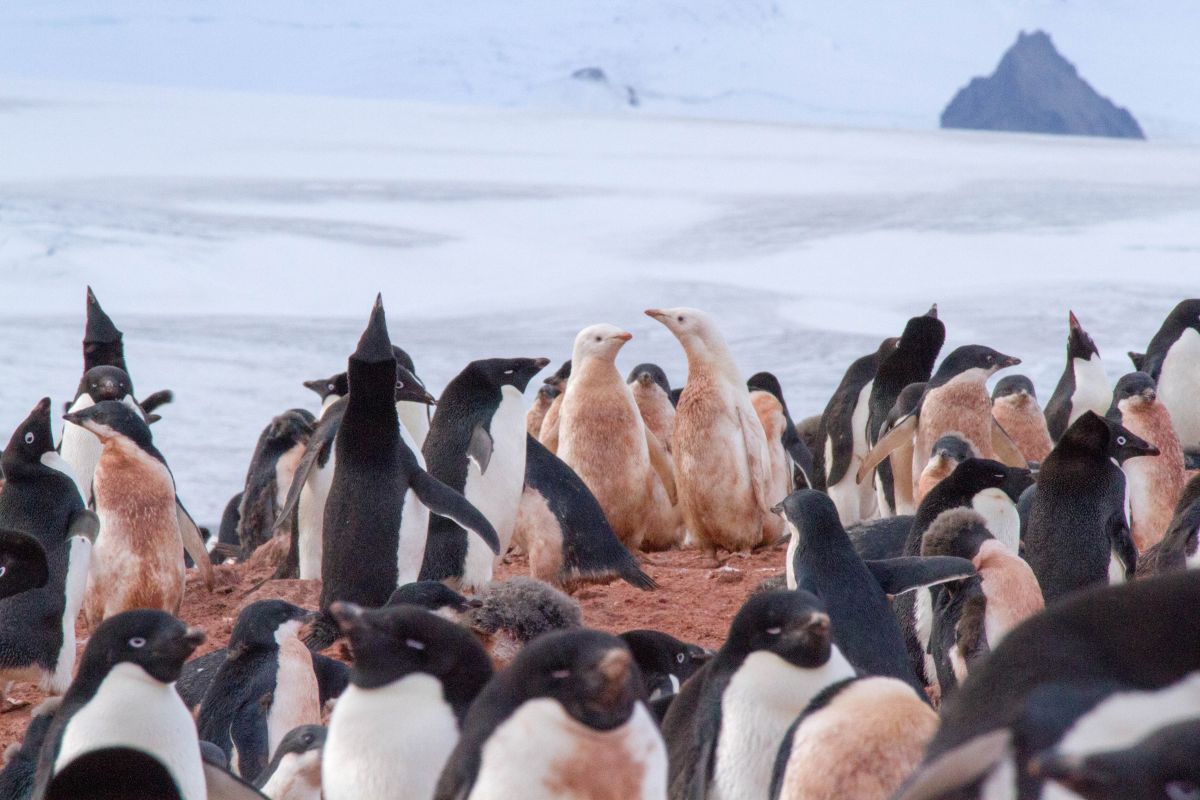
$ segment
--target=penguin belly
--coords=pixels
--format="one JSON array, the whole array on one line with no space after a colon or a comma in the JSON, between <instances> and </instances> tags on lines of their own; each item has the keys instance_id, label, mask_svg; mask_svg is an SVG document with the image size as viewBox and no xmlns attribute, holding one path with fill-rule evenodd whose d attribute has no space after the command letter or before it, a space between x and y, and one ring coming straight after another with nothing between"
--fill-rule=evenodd
<instances>
[{"instance_id":1,"label":"penguin belly","mask_svg":"<svg viewBox=\"0 0 1200 800\"><path fill-rule=\"evenodd\" d=\"M92 497L92 478L99 460L103 445L95 435L81 427L65 421L60 441L60 454L73 471L81 492L85 506L90 504ZM81 411L95 404L92 398L85 392L71 405L69 412Z\"/></svg>"},{"instance_id":2,"label":"penguin belly","mask_svg":"<svg viewBox=\"0 0 1200 800\"><path fill-rule=\"evenodd\" d=\"M1091 410L1101 416L1105 415L1112 401L1112 390L1099 355L1094 353L1089 359L1073 358L1073 367L1075 387L1070 399L1071 408L1068 420L1068 427L1087 411Z\"/></svg>"},{"instance_id":3,"label":"penguin belly","mask_svg":"<svg viewBox=\"0 0 1200 800\"><path fill-rule=\"evenodd\" d=\"M428 534L430 511L420 501L412 490L408 489L405 493L398 541L397 560L397 586L417 581L424 558ZM414 454L421 469L426 469L426 461L412 434L402 420L400 428L401 438ZM396 403L398 409L403 405L417 405L416 403Z\"/></svg>"},{"instance_id":4,"label":"penguin belly","mask_svg":"<svg viewBox=\"0 0 1200 800\"><path fill-rule=\"evenodd\" d=\"M199 743L194 721L172 685L160 683L139 667L128 662L115 665L103 680L92 699L72 716L65 728L54 767L56 773L80 755L106 747L130 747L149 754L165 765L178 785L185 800L207 800L207 789L199 752Z\"/></svg>"},{"instance_id":5,"label":"penguin belly","mask_svg":"<svg viewBox=\"0 0 1200 800\"><path fill-rule=\"evenodd\" d=\"M638 701L629 720L611 731L592 730L568 715L556 699L538 698L525 703L493 732L483 745L478 774L467 800L508 800L519 797L528 800L556 800L560 798L588 798L592 800L665 800L667 785L667 753L661 734L644 704Z\"/></svg>"},{"instance_id":6,"label":"penguin belly","mask_svg":"<svg viewBox=\"0 0 1200 800\"><path fill-rule=\"evenodd\" d=\"M275 688L267 716L268 754L274 754L283 738L294 728L304 725L320 725L321 715L318 683L313 669L312 654L304 644L293 635L288 635L279 642Z\"/></svg>"},{"instance_id":7,"label":"penguin belly","mask_svg":"<svg viewBox=\"0 0 1200 800\"><path fill-rule=\"evenodd\" d=\"M57 695L64 694L72 681L76 652L75 624L85 597L93 544L84 536L74 536L62 545L68 548L68 562L65 581L65 600L62 621L62 644L52 673L44 678L42 689Z\"/></svg>"},{"instance_id":8,"label":"penguin belly","mask_svg":"<svg viewBox=\"0 0 1200 800\"><path fill-rule=\"evenodd\" d=\"M283 453L276 462L275 469L275 507L277 511L283 509L297 468L307 446L301 443L293 446Z\"/></svg>"},{"instance_id":9,"label":"penguin belly","mask_svg":"<svg viewBox=\"0 0 1200 800\"><path fill-rule=\"evenodd\" d=\"M869 414L869 401L873 381L868 381L860 391L851 419L852 439L852 455L845 473L837 483L827 488L827 492L834 501L843 527L874 518L880 507L873 482L864 480L862 484L856 484L856 477L859 467L870 450L866 437ZM833 461L833 451L832 440L827 436L825 444L825 465L831 465Z\"/></svg>"},{"instance_id":10,"label":"penguin belly","mask_svg":"<svg viewBox=\"0 0 1200 800\"><path fill-rule=\"evenodd\" d=\"M365 689L351 684L340 696L334 708L323 753L322 766L323 789L326 800L391 800L401 794L408 800L429 800L433 796L439 776L459 738L457 721L452 709L445 701L440 681L426 674L416 673L377 689Z\"/></svg>"},{"instance_id":11,"label":"penguin belly","mask_svg":"<svg viewBox=\"0 0 1200 800\"><path fill-rule=\"evenodd\" d=\"M428 414L428 406L421 403L409 401L402 401L395 404L401 425L411 435L410 449L419 456L430 427L430 420Z\"/></svg>"},{"instance_id":12,"label":"penguin belly","mask_svg":"<svg viewBox=\"0 0 1200 800\"><path fill-rule=\"evenodd\" d=\"M332 483L336 464L336 447L334 447L325 466L315 468L309 476L301 492L298 504L297 516L299 551L299 578L304 579L321 579L324 510Z\"/></svg>"},{"instance_id":13,"label":"penguin belly","mask_svg":"<svg viewBox=\"0 0 1200 800\"><path fill-rule=\"evenodd\" d=\"M1159 374L1157 388L1159 399L1167 408L1183 448L1200 448L1200 413L1197 409L1197 399L1200 395L1200 334L1194 329L1186 329L1168 351Z\"/></svg>"}]
</instances>

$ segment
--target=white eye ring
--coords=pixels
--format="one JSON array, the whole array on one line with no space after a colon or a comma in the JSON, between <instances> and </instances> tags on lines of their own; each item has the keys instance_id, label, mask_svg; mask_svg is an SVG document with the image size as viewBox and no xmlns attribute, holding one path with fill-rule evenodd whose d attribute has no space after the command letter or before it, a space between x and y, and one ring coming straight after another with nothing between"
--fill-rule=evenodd
<instances>
[{"instance_id":1,"label":"white eye ring","mask_svg":"<svg viewBox=\"0 0 1200 800\"><path fill-rule=\"evenodd\" d=\"M128 642L129 645L135 649L139 649L145 646L146 642L146 639L142 637L132 637Z\"/></svg>"},{"instance_id":2,"label":"white eye ring","mask_svg":"<svg viewBox=\"0 0 1200 800\"><path fill-rule=\"evenodd\" d=\"M777 635L782 632L782 628L777 626L778 627L774 627L766 629L766 633L769 635Z\"/></svg>"},{"instance_id":3,"label":"white eye ring","mask_svg":"<svg viewBox=\"0 0 1200 800\"><path fill-rule=\"evenodd\" d=\"M329 391L334 391L336 387L335 388L335 384L331 383L326 385Z\"/></svg>"},{"instance_id":4,"label":"white eye ring","mask_svg":"<svg viewBox=\"0 0 1200 800\"><path fill-rule=\"evenodd\" d=\"M1118 436L1117 441L1118 445L1122 445L1122 446L1126 444L1126 437L1122 436Z\"/></svg>"},{"instance_id":5,"label":"white eye ring","mask_svg":"<svg viewBox=\"0 0 1200 800\"><path fill-rule=\"evenodd\" d=\"M415 650L422 651L427 647L423 642L413 639L408 639L405 643L408 647Z\"/></svg>"},{"instance_id":6,"label":"white eye ring","mask_svg":"<svg viewBox=\"0 0 1200 800\"><path fill-rule=\"evenodd\" d=\"M397 388L404 388L405 385L403 381L397 381L397 385L396 383Z\"/></svg>"},{"instance_id":7,"label":"white eye ring","mask_svg":"<svg viewBox=\"0 0 1200 800\"><path fill-rule=\"evenodd\" d=\"M35 436L33 432L27 432L24 436L24 440L26 444L31 444L35 441Z\"/></svg>"},{"instance_id":8,"label":"white eye ring","mask_svg":"<svg viewBox=\"0 0 1200 800\"><path fill-rule=\"evenodd\" d=\"M685 653L678 653L676 656L676 661L680 664L684 663L685 659Z\"/></svg>"},{"instance_id":9,"label":"white eye ring","mask_svg":"<svg viewBox=\"0 0 1200 800\"><path fill-rule=\"evenodd\" d=\"M6 574L7 568L6 566L2 565L0 565L0 577L2 577Z\"/></svg>"},{"instance_id":10,"label":"white eye ring","mask_svg":"<svg viewBox=\"0 0 1200 800\"><path fill-rule=\"evenodd\" d=\"M551 676L556 679L561 680L569 677L571 673L569 669L560 669L562 670L557 670L551 673Z\"/></svg>"}]
</instances>

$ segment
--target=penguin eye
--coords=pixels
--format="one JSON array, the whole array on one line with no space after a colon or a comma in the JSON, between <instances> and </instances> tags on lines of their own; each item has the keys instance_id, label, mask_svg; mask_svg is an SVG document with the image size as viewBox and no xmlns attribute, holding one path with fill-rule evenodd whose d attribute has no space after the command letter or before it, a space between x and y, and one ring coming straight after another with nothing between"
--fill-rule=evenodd
<instances>
[{"instance_id":1,"label":"penguin eye","mask_svg":"<svg viewBox=\"0 0 1200 800\"><path fill-rule=\"evenodd\" d=\"M140 649L146 645L146 639L142 637L134 637L127 641L131 647L135 649Z\"/></svg>"},{"instance_id":2,"label":"penguin eye","mask_svg":"<svg viewBox=\"0 0 1200 800\"><path fill-rule=\"evenodd\" d=\"M0 565L0 577L2 577L6 574L7 568L6 566L2 565Z\"/></svg>"},{"instance_id":3,"label":"penguin eye","mask_svg":"<svg viewBox=\"0 0 1200 800\"><path fill-rule=\"evenodd\" d=\"M396 384L396 388L404 388L405 385L403 381L398 380Z\"/></svg>"},{"instance_id":4,"label":"penguin eye","mask_svg":"<svg viewBox=\"0 0 1200 800\"><path fill-rule=\"evenodd\" d=\"M678 664L683 664L685 660L685 654L681 652L676 655L676 660Z\"/></svg>"},{"instance_id":5,"label":"penguin eye","mask_svg":"<svg viewBox=\"0 0 1200 800\"><path fill-rule=\"evenodd\" d=\"M572 672L568 669L560 669L552 672L550 676L556 680L563 680L569 677Z\"/></svg>"},{"instance_id":6,"label":"penguin eye","mask_svg":"<svg viewBox=\"0 0 1200 800\"><path fill-rule=\"evenodd\" d=\"M336 389L335 384L331 383L330 382L327 386L328 390L332 392Z\"/></svg>"},{"instance_id":7,"label":"penguin eye","mask_svg":"<svg viewBox=\"0 0 1200 800\"><path fill-rule=\"evenodd\" d=\"M684 321L684 317L682 316L677 316L677 321L682 323Z\"/></svg>"},{"instance_id":8,"label":"penguin eye","mask_svg":"<svg viewBox=\"0 0 1200 800\"><path fill-rule=\"evenodd\" d=\"M422 651L425 649L426 645L422 642L418 640L412 639L407 639L405 643L407 647L415 650Z\"/></svg>"},{"instance_id":9,"label":"penguin eye","mask_svg":"<svg viewBox=\"0 0 1200 800\"><path fill-rule=\"evenodd\" d=\"M773 627L769 628L764 631L769 635L778 635L782 632L782 628L778 626Z\"/></svg>"},{"instance_id":10,"label":"penguin eye","mask_svg":"<svg viewBox=\"0 0 1200 800\"><path fill-rule=\"evenodd\" d=\"M1124 446L1127 442L1126 437L1122 436L1118 436L1117 441L1118 445Z\"/></svg>"},{"instance_id":11,"label":"penguin eye","mask_svg":"<svg viewBox=\"0 0 1200 800\"><path fill-rule=\"evenodd\" d=\"M598 342L602 341L602 337L600 336L596 336L594 340Z\"/></svg>"},{"instance_id":12,"label":"penguin eye","mask_svg":"<svg viewBox=\"0 0 1200 800\"><path fill-rule=\"evenodd\" d=\"M24 440L26 444L31 444L35 441L35 436L33 432L27 432L24 436Z\"/></svg>"}]
</instances>

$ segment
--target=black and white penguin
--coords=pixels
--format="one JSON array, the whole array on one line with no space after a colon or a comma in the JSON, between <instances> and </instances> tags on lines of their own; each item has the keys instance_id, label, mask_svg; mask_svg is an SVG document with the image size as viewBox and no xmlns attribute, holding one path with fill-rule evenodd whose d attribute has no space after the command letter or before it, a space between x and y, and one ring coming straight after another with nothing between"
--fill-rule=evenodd
<instances>
[{"instance_id":1,"label":"black and white penguin","mask_svg":"<svg viewBox=\"0 0 1200 800\"><path fill-rule=\"evenodd\" d=\"M869 483L855 483L855 473L869 451L871 444L868 438L869 403L876 372L884 359L896 350L899 339L885 339L876 352L857 359L850 365L822 413L817 435L822 446L814 452L814 488L826 491L834 501L843 525L850 525L876 516L878 508L874 487Z\"/></svg>"},{"instance_id":2,"label":"black and white penguin","mask_svg":"<svg viewBox=\"0 0 1200 800\"><path fill-rule=\"evenodd\" d=\"M921 760L925 746L937 729L937 715L909 685L893 678L859 677L832 684L816 696L788 731L776 758L769 800L817 800L821 798L843 798L857 800L888 800Z\"/></svg>"},{"instance_id":3,"label":"black and white penguin","mask_svg":"<svg viewBox=\"0 0 1200 800\"><path fill-rule=\"evenodd\" d=\"M630 652L619 638L598 631L580 630L547 634L523 649L508 669L495 675L480 694L464 720L462 736L438 782L436 800L495 800L518 797L540 800L570 796L664 800L668 773L667 752L661 735L643 700L641 681Z\"/></svg>"},{"instance_id":4,"label":"black and white penguin","mask_svg":"<svg viewBox=\"0 0 1200 800\"><path fill-rule=\"evenodd\" d=\"M271 762L256 782L262 793L273 800L321 800L321 762L328 729L319 725L304 725L294 729L285 736L276 749Z\"/></svg>"},{"instance_id":5,"label":"black and white penguin","mask_svg":"<svg viewBox=\"0 0 1200 800\"><path fill-rule=\"evenodd\" d=\"M1186 449L1200 448L1200 412L1197 408L1196 398L1200 395L1200 299L1189 299L1181 302L1173 309L1149 344L1140 369L1156 380L1160 400L1169 411L1182 446Z\"/></svg>"},{"instance_id":6,"label":"black and white penguin","mask_svg":"<svg viewBox=\"0 0 1200 800\"><path fill-rule=\"evenodd\" d=\"M713 657L714 653L698 645L685 643L668 634L655 630L639 629L625 632L619 635L630 650L642 676L647 698L651 701L678 693L681 685Z\"/></svg>"},{"instance_id":7,"label":"black and white penguin","mask_svg":"<svg viewBox=\"0 0 1200 800\"><path fill-rule=\"evenodd\" d=\"M209 589L213 584L212 564L198 529L177 498L173 476L162 455L153 444L150 428L139 413L119 401L105 401L68 414L64 417L98 437L103 446L93 481L93 504L100 519L100 532L93 549L83 613L91 626L120 612L136 608L156 608L177 614L183 599L185 576L184 550L191 554Z\"/></svg>"},{"instance_id":8,"label":"black and white penguin","mask_svg":"<svg viewBox=\"0 0 1200 800\"><path fill-rule=\"evenodd\" d=\"M239 520L237 530L242 556L246 557L272 537L280 510L284 508L290 487L315 426L315 417L305 409L291 409L271 419L260 435L248 468L238 512Z\"/></svg>"},{"instance_id":9,"label":"black and white penguin","mask_svg":"<svg viewBox=\"0 0 1200 800\"><path fill-rule=\"evenodd\" d=\"M644 363L634 367L627 376L626 383L630 385L633 397L647 429L652 433L667 452L671 451L674 430L675 408L670 399L671 386L664 370L656 364Z\"/></svg>"},{"instance_id":10,"label":"black and white penguin","mask_svg":"<svg viewBox=\"0 0 1200 800\"><path fill-rule=\"evenodd\" d=\"M282 600L260 600L250 605L240 613L231 634L225 660L217 670L200 706L197 722L200 737L221 747L235 773L250 781L256 780L287 733L301 725L315 725L321 722L321 703L312 654L298 637L299 628L316 615Z\"/></svg>"},{"instance_id":11,"label":"black and white penguin","mask_svg":"<svg viewBox=\"0 0 1200 800\"><path fill-rule=\"evenodd\" d=\"M1121 582L1135 576L1137 553L1129 526L1125 476L1119 464L1129 458L1157 454L1157 450L1116 422L1088 411L1069 427L1041 467L1023 540L1025 557L1036 574L1047 605L1070 593L1096 583Z\"/></svg>"},{"instance_id":12,"label":"black and white penguin","mask_svg":"<svg viewBox=\"0 0 1200 800\"><path fill-rule=\"evenodd\" d=\"M783 446L789 457L794 472L793 483L795 487L811 486L814 466L814 455L800 435L790 414L779 380L773 373L763 371L753 375L746 381L753 400L753 393L760 391L769 394L777 400L782 408L785 425L782 438Z\"/></svg>"},{"instance_id":13,"label":"black and white penguin","mask_svg":"<svg viewBox=\"0 0 1200 800\"><path fill-rule=\"evenodd\" d=\"M813 490L801 490L791 495L780 505L793 539L789 544L787 579L789 588L802 589L820 598L831 618L834 640L849 661L860 673L898 678L922 693L925 685L914 671L902 633L889 603L888 595L897 595L946 581L963 579L976 573L970 561L955 557L910 558L865 562L859 557L837 517L836 510L828 496Z\"/></svg>"},{"instance_id":14,"label":"black and white penguin","mask_svg":"<svg viewBox=\"0 0 1200 800\"><path fill-rule=\"evenodd\" d=\"M48 732L40 756L34 799L42 800L52 778L89 753L110 747L130 747L158 760L165 767L184 800L205 800L208 796L195 723L172 686L189 654L204 641L204 634L163 611L144 609L122 613L103 622L91 636L82 657L79 672L65 695Z\"/></svg>"},{"instance_id":15,"label":"black and white penguin","mask_svg":"<svg viewBox=\"0 0 1200 800\"><path fill-rule=\"evenodd\" d=\"M604 582L617 576L639 589L652 590L658 586L640 567L636 558L617 537L598 502L587 486L570 467L531 436L526 436L525 483L514 530L514 542L520 544L528 556L531 576L540 580L567 587L591 581Z\"/></svg>"},{"instance_id":16,"label":"black and white penguin","mask_svg":"<svg viewBox=\"0 0 1200 800\"><path fill-rule=\"evenodd\" d=\"M408 606L393 606L369 611L349 603L336 603L331 610L349 640L354 660L350 684L334 707L322 756L323 789L326 800L382 800L393 798L400 786L406 799L427 800L433 797L439 775L458 742L466 710L493 674L486 652L467 630L428 611Z\"/></svg>"},{"instance_id":17,"label":"black and white penguin","mask_svg":"<svg viewBox=\"0 0 1200 800\"><path fill-rule=\"evenodd\" d=\"M550 632L583 627L582 609L577 601L549 584L530 578L518 576L486 585L475 597L478 602L466 610L462 622L477 635L497 667L507 665L522 648L533 640Z\"/></svg>"},{"instance_id":18,"label":"black and white penguin","mask_svg":"<svg viewBox=\"0 0 1200 800\"><path fill-rule=\"evenodd\" d=\"M45 584L0 600L0 684L16 680L37 680L44 691L60 695L70 684L76 658L75 622L82 605L93 543L100 525L94 512L86 510L77 485L54 448L50 424L50 398L43 398L14 432L0 459L6 481L0 496L0 528L17 531L36 538L46 554L48 574Z\"/></svg>"},{"instance_id":19,"label":"black and white penguin","mask_svg":"<svg viewBox=\"0 0 1200 800\"><path fill-rule=\"evenodd\" d=\"M397 365L387 331L382 299L378 296L367 327L349 361L350 392L332 448L336 461L324 510L321 569L321 607L324 612L338 599L374 607L382 606L398 586L416 579L425 554L427 530L405 523L405 518L421 521L423 515L414 512L417 507L450 517L482 538L494 554L501 551L496 532L486 517L461 495L422 469L415 453L404 440L396 409ZM338 634L327 614L316 622L309 642L327 645Z\"/></svg>"},{"instance_id":20,"label":"black and white penguin","mask_svg":"<svg viewBox=\"0 0 1200 800\"><path fill-rule=\"evenodd\" d=\"M339 372L327 378L304 381L303 386L316 393L320 399L321 405L317 418L323 418L325 414L334 403L349 393L348 377L346 372Z\"/></svg>"},{"instance_id":21,"label":"black and white penguin","mask_svg":"<svg viewBox=\"0 0 1200 800\"><path fill-rule=\"evenodd\" d=\"M1103 586L1079 593L1053 605L1015 628L941 707L941 722L920 769L895 799L1071 797L1042 791L1041 778L1030 773L1028 762L1036 753L1065 744L1070 751L1127 746L1170 721L1200 717L1200 649L1190 628L1179 624L1200 602L1200 574L1189 571L1119 586Z\"/></svg>"},{"instance_id":22,"label":"black and white penguin","mask_svg":"<svg viewBox=\"0 0 1200 800\"><path fill-rule=\"evenodd\" d=\"M1067 348L1067 362L1063 373L1045 409L1048 431L1053 441L1057 442L1069 427L1085 412L1090 410L1099 415L1106 414L1111 398L1111 387L1098 350L1091 337L1082 327L1073 312L1069 312L1069 332Z\"/></svg>"},{"instance_id":23,"label":"black and white penguin","mask_svg":"<svg viewBox=\"0 0 1200 800\"><path fill-rule=\"evenodd\" d=\"M685 683L668 710L662 727L670 753L669 797L673 800L696 798L764 798L768 796L776 754L790 726L813 698L827 686L855 676L854 669L831 640L830 619L819 599L805 591L769 591L752 595L735 616L726 641L714 658Z\"/></svg>"},{"instance_id":24,"label":"black and white penguin","mask_svg":"<svg viewBox=\"0 0 1200 800\"><path fill-rule=\"evenodd\" d=\"M416 581L398 586L385 605L413 605L426 609L452 621L459 621L462 615L470 609L482 605L479 600L467 597L455 591L440 581Z\"/></svg>"},{"instance_id":25,"label":"black and white penguin","mask_svg":"<svg viewBox=\"0 0 1200 800\"><path fill-rule=\"evenodd\" d=\"M44 587L48 582L50 574L46 551L38 538L22 532L0 528L0 600L27 591Z\"/></svg>"},{"instance_id":26,"label":"black and white penguin","mask_svg":"<svg viewBox=\"0 0 1200 800\"><path fill-rule=\"evenodd\" d=\"M490 581L498 555L504 555L511 542L525 482L527 435L524 423L523 393L531 378L549 363L545 358L516 358L473 361L443 389L423 450L430 474L462 495L487 518L496 531L500 549L494 552L452 520L441 516L431 518L420 578L424 580L451 580L466 590L481 587Z\"/></svg>"}]
</instances>

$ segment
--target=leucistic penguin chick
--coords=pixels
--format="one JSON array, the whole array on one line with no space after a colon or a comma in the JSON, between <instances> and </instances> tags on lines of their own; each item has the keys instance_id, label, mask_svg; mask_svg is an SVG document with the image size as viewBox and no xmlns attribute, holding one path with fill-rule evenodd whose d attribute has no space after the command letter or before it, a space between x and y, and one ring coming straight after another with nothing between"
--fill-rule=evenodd
<instances>
[{"instance_id":1,"label":"leucistic penguin chick","mask_svg":"<svg viewBox=\"0 0 1200 800\"><path fill-rule=\"evenodd\" d=\"M1025 375L1011 375L1003 378L996 384L992 394L992 415L1011 439L1027 462L1039 463L1048 455L1053 446L1042 409L1038 404L1033 382Z\"/></svg>"},{"instance_id":2,"label":"leucistic penguin chick","mask_svg":"<svg viewBox=\"0 0 1200 800\"><path fill-rule=\"evenodd\" d=\"M536 439L540 433L541 427L547 412L554 401L562 392L549 384L543 383L538 389L535 395L534 401L526 415L526 427L527 433Z\"/></svg>"}]
</instances>

